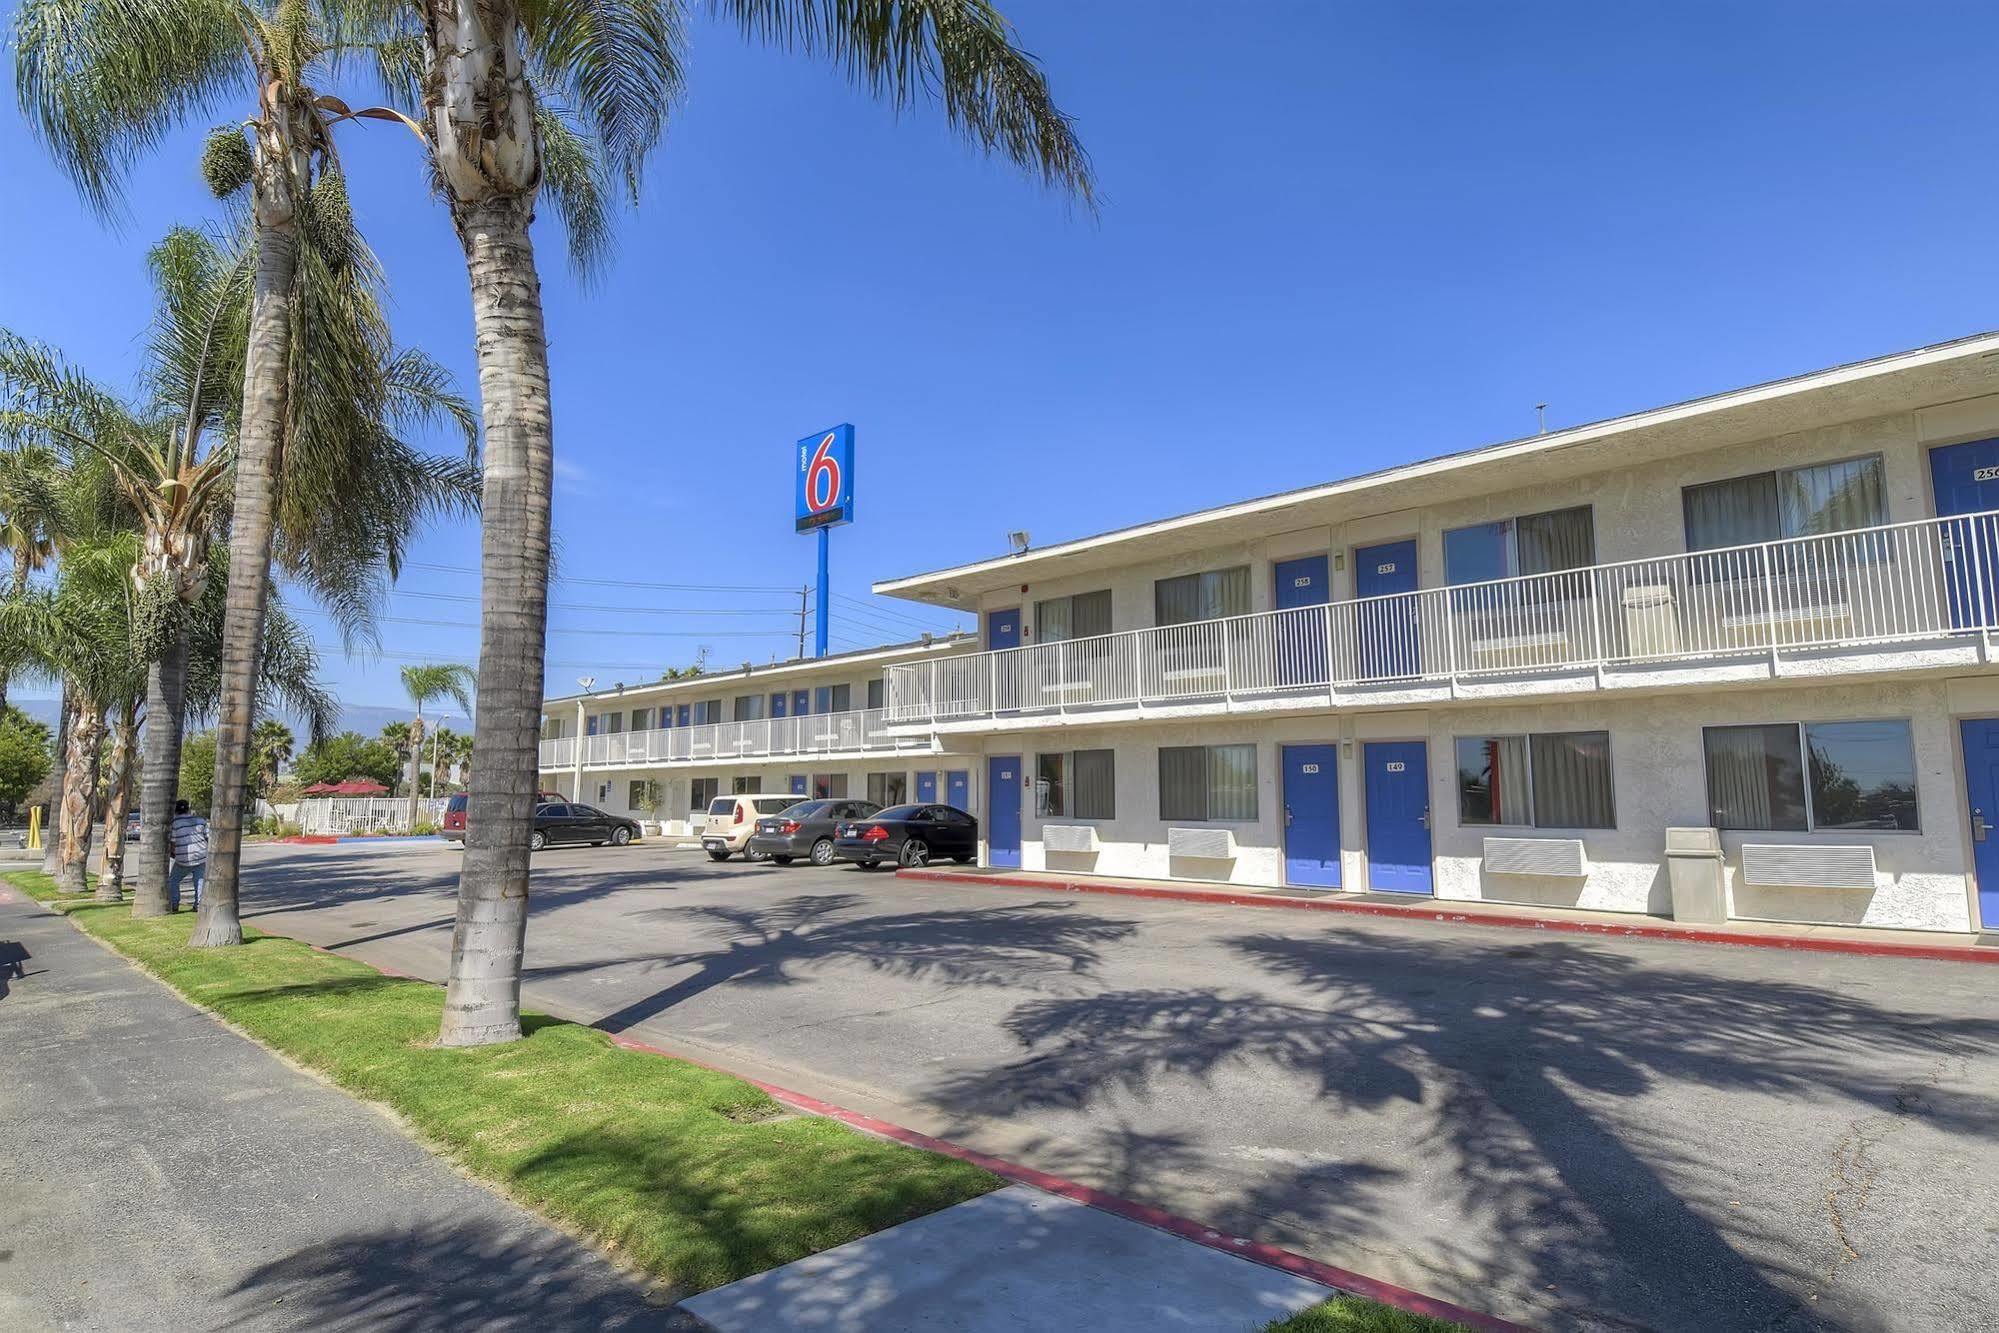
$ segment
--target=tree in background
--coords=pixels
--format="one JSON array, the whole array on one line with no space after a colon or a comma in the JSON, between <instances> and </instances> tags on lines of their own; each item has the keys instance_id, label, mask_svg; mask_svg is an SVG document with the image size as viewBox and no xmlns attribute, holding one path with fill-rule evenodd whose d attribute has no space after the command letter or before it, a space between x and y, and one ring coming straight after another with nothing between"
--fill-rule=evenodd
<instances>
[{"instance_id":1,"label":"tree in background","mask_svg":"<svg viewBox=\"0 0 1999 1333\"><path fill-rule=\"evenodd\" d=\"M294 755L296 738L290 728L276 718L266 717L257 723L252 736L252 777L256 796L267 800L277 783L280 770Z\"/></svg>"},{"instance_id":2,"label":"tree in background","mask_svg":"<svg viewBox=\"0 0 1999 1333\"><path fill-rule=\"evenodd\" d=\"M5 547L10 567L6 594L17 596L25 592L31 574L53 558L55 549L53 530L59 502L54 490L53 458L46 449L32 447L0 448L0 547ZM9 681L25 663L24 645L0 642L0 709L6 709Z\"/></svg>"},{"instance_id":3,"label":"tree in background","mask_svg":"<svg viewBox=\"0 0 1999 1333\"><path fill-rule=\"evenodd\" d=\"M194 811L206 816L212 804L215 739L213 731L202 731L186 736L182 746L179 785L180 799L186 799Z\"/></svg>"},{"instance_id":4,"label":"tree in background","mask_svg":"<svg viewBox=\"0 0 1999 1333\"><path fill-rule=\"evenodd\" d=\"M18 806L49 773L51 766L52 733L49 727L11 706L0 706L0 821L12 822L17 816Z\"/></svg>"},{"instance_id":5,"label":"tree in background","mask_svg":"<svg viewBox=\"0 0 1999 1333\"><path fill-rule=\"evenodd\" d=\"M143 704L143 699L136 688L114 707L111 724L105 799L105 844L102 867L94 896L99 902L119 902L123 896L124 867L127 848L126 827L130 810Z\"/></svg>"},{"instance_id":6,"label":"tree in background","mask_svg":"<svg viewBox=\"0 0 1999 1333\"><path fill-rule=\"evenodd\" d=\"M468 263L486 445L481 558L483 597L474 776L441 1043L464 1046L519 1038L519 961L523 953L545 650L553 435L547 344L531 223L544 189L567 225L573 255L601 256L607 232L605 213L578 206L600 198L595 144L610 178L633 192L681 90L685 0L604 0L586 5L523 0L346 0L346 12L371 21L393 100L413 117L431 152L431 182L445 200ZM898 109L935 97L953 129L1089 203L1094 195L1090 166L1068 119L1055 107L1042 71L989 0L886 0L837 4L798 0L716 0L715 8L754 39L823 57L861 87Z\"/></svg>"},{"instance_id":7,"label":"tree in background","mask_svg":"<svg viewBox=\"0 0 1999 1333\"><path fill-rule=\"evenodd\" d=\"M400 675L404 688L415 706L415 716L409 725L409 824L415 828L421 791L420 774L425 725L422 711L426 704L448 699L455 701L470 715L473 711L472 695L477 677L470 667L460 664L421 664L402 667Z\"/></svg>"},{"instance_id":8,"label":"tree in background","mask_svg":"<svg viewBox=\"0 0 1999 1333\"><path fill-rule=\"evenodd\" d=\"M458 732L441 725L432 734L431 743L432 785L447 791L463 788L468 778L473 739L470 734Z\"/></svg>"},{"instance_id":9,"label":"tree in background","mask_svg":"<svg viewBox=\"0 0 1999 1333\"><path fill-rule=\"evenodd\" d=\"M395 750L382 741L347 731L309 745L296 762L293 777L302 787L343 781L349 778L369 778L391 789L401 768L401 761Z\"/></svg>"}]
</instances>

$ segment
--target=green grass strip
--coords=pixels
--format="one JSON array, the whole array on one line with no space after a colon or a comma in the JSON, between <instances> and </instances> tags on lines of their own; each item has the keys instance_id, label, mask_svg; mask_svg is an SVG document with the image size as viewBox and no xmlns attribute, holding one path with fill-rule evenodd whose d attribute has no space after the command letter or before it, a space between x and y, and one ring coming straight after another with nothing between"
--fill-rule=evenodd
<instances>
[{"instance_id":1,"label":"green grass strip","mask_svg":"<svg viewBox=\"0 0 1999 1333\"><path fill-rule=\"evenodd\" d=\"M1265 1333L1465 1333L1464 1326L1396 1309L1356 1297L1342 1296L1267 1326Z\"/></svg>"},{"instance_id":2,"label":"green grass strip","mask_svg":"<svg viewBox=\"0 0 1999 1333\"><path fill-rule=\"evenodd\" d=\"M432 1147L523 1203L567 1225L684 1295L749 1276L996 1189L999 1179L964 1162L862 1135L832 1120L788 1114L768 1096L741 1080L672 1059L624 1050L594 1028L525 1014L523 1041L465 1051L434 1047L444 994L438 985L385 977L360 963L247 930L242 948L188 949L191 915L133 920L128 909L72 898L55 902L82 928L267 1045L359 1096L390 1106ZM16 871L3 877L33 897L53 899L46 875Z\"/></svg>"}]
</instances>

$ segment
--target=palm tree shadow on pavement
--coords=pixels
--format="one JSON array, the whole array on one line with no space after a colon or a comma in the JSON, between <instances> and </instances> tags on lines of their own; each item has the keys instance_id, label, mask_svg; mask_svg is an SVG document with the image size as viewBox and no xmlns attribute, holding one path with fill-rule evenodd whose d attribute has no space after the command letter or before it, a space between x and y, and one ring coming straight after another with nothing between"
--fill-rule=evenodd
<instances>
[{"instance_id":1,"label":"palm tree shadow on pavement","mask_svg":"<svg viewBox=\"0 0 1999 1333\"><path fill-rule=\"evenodd\" d=\"M1098 916L1068 904L1025 903L986 908L920 910L882 915L856 915L874 904L866 894L822 892L753 905L662 907L636 916L687 924L721 938L717 948L526 968L522 976L529 981L637 962L651 970L693 970L680 980L597 1021L597 1028L620 1033L713 988L728 985L777 987L795 984L806 970L828 966L858 966L887 976L942 981L952 985L1023 986L1044 978L1088 975L1101 959L1101 949L1133 934L1135 923Z\"/></svg>"},{"instance_id":2,"label":"palm tree shadow on pavement","mask_svg":"<svg viewBox=\"0 0 1999 1333\"><path fill-rule=\"evenodd\" d=\"M1830 1229L1810 1254L1759 1217L1730 1210L1725 1119L1705 1145L1653 1132L1637 1100L1669 1083L1764 1095L1779 1114L1787 1104L1850 1106L1838 1119L1911 1113L1993 1150L1999 1101L1961 1088L1911 1097L1911 1068L1934 1070L1933 1084L1972 1055L1999 1053L1999 1021L1891 1011L1854 994L1789 980L1728 977L1582 944L1472 945L1337 930L1311 935L1245 934L1225 943L1272 986L1269 993L1152 989L1034 1000L1016 1007L1004 1027L1027 1053L1005 1066L965 1074L929 1092L930 1099L967 1116L1106 1110L1245 1075L1315 1090L1309 1114L1330 1150L1393 1133L1414 1159L1450 1163L1436 1217L1473 1216L1491 1235L1396 1234L1391 1217L1371 1215L1338 1162L1288 1179L1274 1172L1233 1200L1217 1199L1204 1221L1267 1235L1271 1221L1336 1233L1359 1245L1421 1244L1442 1266L1467 1273L1502 1253L1516 1298L1594 1310L1591 1326L1721 1330L1894 1327L1901 1316L1837 1285L1841 1248Z\"/></svg>"}]
</instances>

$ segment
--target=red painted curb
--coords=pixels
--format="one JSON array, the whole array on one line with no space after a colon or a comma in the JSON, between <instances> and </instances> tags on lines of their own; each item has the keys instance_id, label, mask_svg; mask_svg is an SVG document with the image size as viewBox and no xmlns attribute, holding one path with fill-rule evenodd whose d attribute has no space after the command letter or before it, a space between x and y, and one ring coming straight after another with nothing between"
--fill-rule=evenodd
<instances>
[{"instance_id":1,"label":"red painted curb","mask_svg":"<svg viewBox=\"0 0 1999 1333\"><path fill-rule=\"evenodd\" d=\"M1440 1300L1274 1246L1225 1233L1179 1215L865 1115L787 1088L727 1070L716 1070L760 1088L777 1100L868 1134L962 1160L1000 1176L1147 1225L1220 1252L1231 1254L1355 1295L1404 1310L1462 1324L1481 1333L1528 1333L1527 1327ZM702 1063L619 1034L610 1034L612 1042L623 1048L710 1068Z\"/></svg>"},{"instance_id":2,"label":"red painted curb","mask_svg":"<svg viewBox=\"0 0 1999 1333\"><path fill-rule=\"evenodd\" d=\"M336 844L339 840L335 835L295 835L273 839L274 843L294 845L327 845Z\"/></svg>"},{"instance_id":3,"label":"red painted curb","mask_svg":"<svg viewBox=\"0 0 1999 1333\"><path fill-rule=\"evenodd\" d=\"M1375 903L1326 899L1288 899L1259 894L1123 885L1079 879L1038 880L1021 876L974 874L932 869L898 869L897 879L1056 892L1085 893L1149 899L1353 914L1444 923L1504 927L1631 938L1967 963L1999 964L1999 947L1850 940L1837 938L1768 936L1714 927L1693 927L1651 922L1624 924L1556 917L1490 914L1440 907Z\"/></svg>"}]
</instances>

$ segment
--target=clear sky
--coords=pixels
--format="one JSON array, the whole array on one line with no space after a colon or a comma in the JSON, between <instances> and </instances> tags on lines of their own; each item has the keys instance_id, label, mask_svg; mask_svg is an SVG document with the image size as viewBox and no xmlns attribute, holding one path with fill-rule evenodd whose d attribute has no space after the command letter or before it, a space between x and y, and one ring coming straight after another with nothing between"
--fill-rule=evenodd
<instances>
[{"instance_id":1,"label":"clear sky","mask_svg":"<svg viewBox=\"0 0 1999 1333\"><path fill-rule=\"evenodd\" d=\"M706 646L718 665L790 652L798 594L678 592L582 583L586 579L795 589L811 577L812 541L791 533L790 445L809 430L850 419L859 430L859 522L834 534L835 647L956 623L947 613L868 598L869 581L1003 552L1007 530L1026 527L1039 543L1532 432L1537 401L1556 427L1999 326L1999 118L1988 90L1999 61L1999 13L1989 3L1687 0L1670 5L1298 0L1006 0L1096 161L1105 202L1094 220L955 141L928 107L896 118L808 59L759 49L705 18L693 30L691 94L655 164L612 271L592 288L570 278L552 222L541 233L555 385L560 563L549 681L638 681ZM10 103L0 111L0 323L59 344L106 379L129 378L148 301L141 252L168 224L215 215L195 173L198 134L171 139L136 175L122 231L91 218L27 134ZM373 124L342 131L362 224L388 267L398 332L473 381L463 259L402 130ZM475 602L475 575L419 567L391 603L381 659L328 658L328 676L351 704L394 704L404 658L476 661ZM429 534L419 560L470 571L478 544L469 524Z\"/></svg>"}]
</instances>

